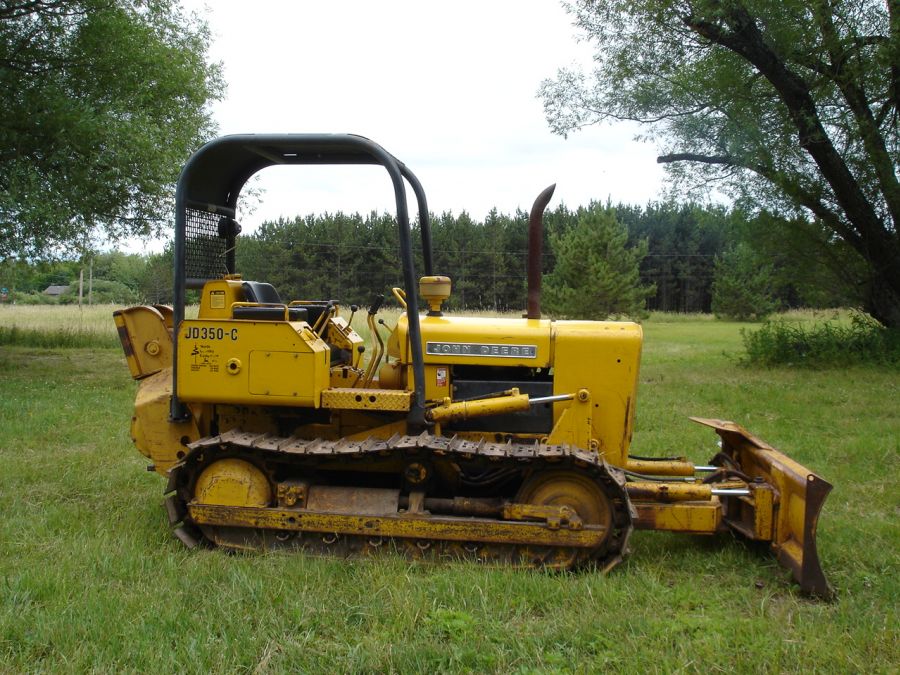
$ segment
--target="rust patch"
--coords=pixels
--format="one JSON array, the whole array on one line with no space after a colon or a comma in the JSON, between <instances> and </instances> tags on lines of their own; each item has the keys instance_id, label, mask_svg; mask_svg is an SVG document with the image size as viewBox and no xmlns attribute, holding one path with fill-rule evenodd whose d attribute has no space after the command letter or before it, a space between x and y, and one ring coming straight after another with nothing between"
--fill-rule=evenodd
<instances>
[{"instance_id":1,"label":"rust patch","mask_svg":"<svg viewBox=\"0 0 900 675\"><path fill-rule=\"evenodd\" d=\"M117 331L126 357L134 356L134 350L127 328L124 326L117 326Z\"/></svg>"}]
</instances>

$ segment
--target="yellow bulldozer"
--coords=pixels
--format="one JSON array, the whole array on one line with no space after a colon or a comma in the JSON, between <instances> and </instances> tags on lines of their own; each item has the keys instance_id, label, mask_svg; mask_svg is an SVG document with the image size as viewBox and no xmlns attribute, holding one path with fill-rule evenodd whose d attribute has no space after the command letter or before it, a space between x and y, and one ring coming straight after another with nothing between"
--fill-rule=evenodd
<instances>
[{"instance_id":1,"label":"yellow bulldozer","mask_svg":"<svg viewBox=\"0 0 900 675\"><path fill-rule=\"evenodd\" d=\"M431 236L425 194L415 174L378 144L354 134L228 135L204 145L185 165L176 188L174 306L139 306L115 312L114 318L132 376L140 381L131 428L136 447L167 480L164 503L175 536L190 548L201 545L243 549L294 548L318 554L359 557L390 549L416 558L465 558L481 562L564 569L587 566L606 571L623 560L633 528L709 535L727 530L768 545L805 593L827 597L832 593L820 566L816 546L817 519L831 485L730 421L695 419L718 433L720 448L708 465L696 465L682 457L641 457L630 454L642 342L641 326L632 322L547 320L540 315L541 219L553 188L539 195L530 218L527 311L521 319L450 316L442 307L451 294L451 280L432 270ZM271 165L372 164L385 168L394 190L403 284L392 291L404 310L392 330L376 324L380 301L366 311L373 347L369 350L334 300L284 300L269 282L243 279L234 265L240 227L235 218L240 190L251 176ZM406 188L417 201L424 277L416 276ZM198 318L185 318L186 294L199 291Z\"/></svg>"}]
</instances>

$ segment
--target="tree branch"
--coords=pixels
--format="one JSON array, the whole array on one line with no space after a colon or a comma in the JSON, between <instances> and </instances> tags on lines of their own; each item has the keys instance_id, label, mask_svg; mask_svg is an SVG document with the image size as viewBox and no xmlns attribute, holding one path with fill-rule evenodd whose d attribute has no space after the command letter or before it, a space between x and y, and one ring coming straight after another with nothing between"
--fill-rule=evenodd
<instances>
[{"instance_id":1,"label":"tree branch","mask_svg":"<svg viewBox=\"0 0 900 675\"><path fill-rule=\"evenodd\" d=\"M661 164L682 161L693 161L708 164L712 164L734 166L740 166L733 157L725 156L709 156L693 153L672 153L670 154L658 156L656 161ZM741 167L745 169L750 167Z\"/></svg>"},{"instance_id":2,"label":"tree branch","mask_svg":"<svg viewBox=\"0 0 900 675\"><path fill-rule=\"evenodd\" d=\"M730 5L719 16L726 27L688 13L681 15L681 20L711 42L726 48L745 59L765 77L778 93L789 114L798 134L800 146L809 154L832 189L838 203L855 229L856 236L849 240L868 259L887 265L897 246L896 238L892 237L833 144L824 128L807 84L789 69L783 59L773 51L744 5ZM842 226L841 231L848 231L847 226ZM808 208L812 208L810 203L804 203Z\"/></svg>"},{"instance_id":3,"label":"tree branch","mask_svg":"<svg viewBox=\"0 0 900 675\"><path fill-rule=\"evenodd\" d=\"M881 190L886 202L895 226L900 225L900 183L897 179L893 162L886 148L883 137L872 112L865 92L853 72L848 72L847 63L850 56L849 50L844 49L832 19L830 3L826 1L824 7L820 7L815 12L831 62L828 66L826 74L840 89L857 124L866 150L877 175Z\"/></svg>"}]
</instances>

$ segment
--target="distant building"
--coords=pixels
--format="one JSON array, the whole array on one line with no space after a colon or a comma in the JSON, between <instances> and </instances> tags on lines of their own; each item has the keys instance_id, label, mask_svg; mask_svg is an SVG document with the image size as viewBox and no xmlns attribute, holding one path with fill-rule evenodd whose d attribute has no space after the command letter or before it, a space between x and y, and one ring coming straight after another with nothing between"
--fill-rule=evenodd
<instances>
[{"instance_id":1,"label":"distant building","mask_svg":"<svg viewBox=\"0 0 900 675\"><path fill-rule=\"evenodd\" d=\"M42 293L49 296L57 297L67 292L71 287L67 285L49 285Z\"/></svg>"}]
</instances>

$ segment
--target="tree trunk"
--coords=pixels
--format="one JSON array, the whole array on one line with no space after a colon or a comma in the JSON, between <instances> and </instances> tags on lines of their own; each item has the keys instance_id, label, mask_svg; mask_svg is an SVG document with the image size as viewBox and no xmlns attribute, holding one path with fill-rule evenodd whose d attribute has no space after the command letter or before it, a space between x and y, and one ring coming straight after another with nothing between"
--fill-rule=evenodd
<instances>
[{"instance_id":1,"label":"tree trunk","mask_svg":"<svg viewBox=\"0 0 900 675\"><path fill-rule=\"evenodd\" d=\"M870 315L886 327L893 329L900 329L900 291L883 276L879 276L872 280L864 308Z\"/></svg>"}]
</instances>

